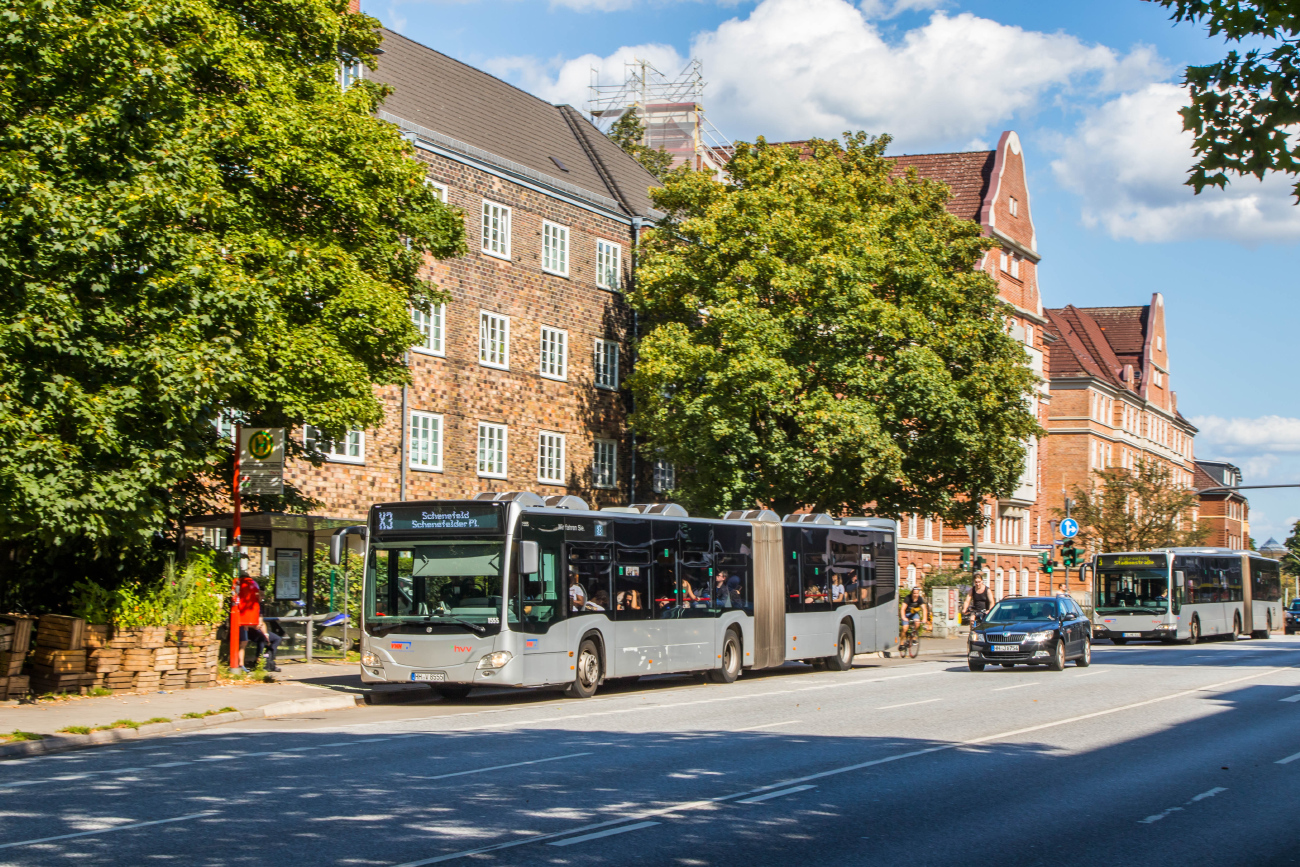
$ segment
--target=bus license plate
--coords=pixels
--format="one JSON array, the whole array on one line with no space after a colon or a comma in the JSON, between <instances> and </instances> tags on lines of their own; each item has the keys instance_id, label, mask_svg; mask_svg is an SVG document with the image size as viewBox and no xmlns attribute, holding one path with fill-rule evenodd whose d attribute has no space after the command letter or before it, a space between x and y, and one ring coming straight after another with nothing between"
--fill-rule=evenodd
<instances>
[{"instance_id":1,"label":"bus license plate","mask_svg":"<svg viewBox=\"0 0 1300 867\"><path fill-rule=\"evenodd\" d=\"M1019 645L994 645L992 649L996 652L1014 652L1019 650Z\"/></svg>"},{"instance_id":2,"label":"bus license plate","mask_svg":"<svg viewBox=\"0 0 1300 867\"><path fill-rule=\"evenodd\" d=\"M446 682L446 672L411 672L411 681L432 682Z\"/></svg>"},{"instance_id":3,"label":"bus license plate","mask_svg":"<svg viewBox=\"0 0 1300 867\"><path fill-rule=\"evenodd\" d=\"M1142 633L1138 632L1128 632L1122 634L1122 637L1129 638L1141 638Z\"/></svg>"}]
</instances>

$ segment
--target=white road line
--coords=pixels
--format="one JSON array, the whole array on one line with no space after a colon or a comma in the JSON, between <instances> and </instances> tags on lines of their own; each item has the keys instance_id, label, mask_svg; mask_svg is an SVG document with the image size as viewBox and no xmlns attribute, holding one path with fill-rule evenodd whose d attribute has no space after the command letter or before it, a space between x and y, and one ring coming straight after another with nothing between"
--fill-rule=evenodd
<instances>
[{"instance_id":1,"label":"white road line","mask_svg":"<svg viewBox=\"0 0 1300 867\"><path fill-rule=\"evenodd\" d=\"M800 722L800 720L790 720L792 721L778 722L742 728L731 730L734 732L741 732L752 731L769 728L794 724Z\"/></svg>"},{"instance_id":2,"label":"white road line","mask_svg":"<svg viewBox=\"0 0 1300 867\"><path fill-rule=\"evenodd\" d=\"M1075 677L1085 677L1108 673L1106 670L1096 670L1088 672L1076 674Z\"/></svg>"},{"instance_id":3,"label":"white road line","mask_svg":"<svg viewBox=\"0 0 1300 867\"><path fill-rule=\"evenodd\" d=\"M740 804L752 804L815 788L813 785L801 785L741 800L734 802Z\"/></svg>"},{"instance_id":4,"label":"white road line","mask_svg":"<svg viewBox=\"0 0 1300 867\"><path fill-rule=\"evenodd\" d=\"M1028 682L1004 687L996 688L990 691L1002 691L1016 689L1032 685L1035 685L1040 682Z\"/></svg>"},{"instance_id":5,"label":"white road line","mask_svg":"<svg viewBox=\"0 0 1300 867\"><path fill-rule=\"evenodd\" d=\"M212 815L217 811L206 811L198 813L173 818L143 822L111 827L95 830L0 844L0 849L16 847L101 834L105 833L135 829L169 823L184 821Z\"/></svg>"},{"instance_id":6,"label":"white road line","mask_svg":"<svg viewBox=\"0 0 1300 867\"><path fill-rule=\"evenodd\" d=\"M1300 753L1297 753L1276 761L1275 764L1287 764L1300 759Z\"/></svg>"},{"instance_id":7,"label":"white road line","mask_svg":"<svg viewBox=\"0 0 1300 867\"><path fill-rule=\"evenodd\" d=\"M1194 803L1214 796L1228 790L1223 787L1216 787L1193 797L1188 803Z\"/></svg>"},{"instance_id":8,"label":"white road line","mask_svg":"<svg viewBox=\"0 0 1300 867\"><path fill-rule=\"evenodd\" d=\"M943 700L939 698L924 700L886 706L877 709L881 710L892 709L931 703L941 701Z\"/></svg>"},{"instance_id":9,"label":"white road line","mask_svg":"<svg viewBox=\"0 0 1300 867\"><path fill-rule=\"evenodd\" d=\"M614 835L638 830L661 824L654 821L646 821L634 824L622 826L595 833L553 841L547 844L553 846L568 846Z\"/></svg>"},{"instance_id":10,"label":"white road line","mask_svg":"<svg viewBox=\"0 0 1300 867\"><path fill-rule=\"evenodd\" d=\"M679 803L667 807L628 813L623 816L563 831L546 834L534 833L527 837L404 863L395 867L417 867L454 860L474 855L501 850L608 827L700 808L761 794L770 791L906 759L1000 740L1181 698L1293 669L1284 667L1268 669L1248 675L1121 706L1009 731L911 751L787 780L734 794Z\"/></svg>"},{"instance_id":11,"label":"white road line","mask_svg":"<svg viewBox=\"0 0 1300 867\"><path fill-rule=\"evenodd\" d=\"M590 751L566 755L499 765L488 767L449 773L433 776L413 776L407 778L430 781L481 773L497 770L550 762L591 755Z\"/></svg>"},{"instance_id":12,"label":"white road line","mask_svg":"<svg viewBox=\"0 0 1300 867\"><path fill-rule=\"evenodd\" d=\"M1199 794L1193 797L1182 807L1170 807L1158 814L1155 814L1138 821L1139 824L1152 824L1159 821L1175 812L1183 811L1185 807L1223 792L1228 790L1223 787L1215 787L1207 791Z\"/></svg>"},{"instance_id":13,"label":"white road line","mask_svg":"<svg viewBox=\"0 0 1300 867\"><path fill-rule=\"evenodd\" d=\"M1298 694L1285 698L1279 700L1285 702L1300 702L1300 694Z\"/></svg>"}]
</instances>

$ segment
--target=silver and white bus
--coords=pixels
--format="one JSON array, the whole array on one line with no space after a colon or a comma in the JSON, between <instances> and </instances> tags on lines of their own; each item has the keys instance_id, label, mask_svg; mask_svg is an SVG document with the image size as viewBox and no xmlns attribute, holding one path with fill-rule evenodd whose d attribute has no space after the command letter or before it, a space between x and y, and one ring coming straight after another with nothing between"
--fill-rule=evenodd
<instances>
[{"instance_id":1,"label":"silver and white bus","mask_svg":"<svg viewBox=\"0 0 1300 867\"><path fill-rule=\"evenodd\" d=\"M722 520L691 518L679 505L661 504L591 510L576 496L543 498L528 492L480 495L474 500L389 503L371 507L368 524L362 631L362 678L366 681L428 682L446 696L464 696L473 686L564 686L568 696L589 697L603 680L672 672L706 672L717 682L733 682L745 668L760 669L799 659L838 670L849 668L855 654L893 647L898 636L896 523L877 518L832 519L825 515L778 516L768 511L733 512Z\"/></svg>"},{"instance_id":2,"label":"silver and white bus","mask_svg":"<svg viewBox=\"0 0 1300 867\"><path fill-rule=\"evenodd\" d=\"M1157 551L1101 554L1093 557L1094 636L1122 644L1130 640L1196 641L1209 636L1237 637L1244 633L1266 639L1274 628L1283 626L1279 564L1255 552L1218 548L1172 548Z\"/></svg>"}]
</instances>

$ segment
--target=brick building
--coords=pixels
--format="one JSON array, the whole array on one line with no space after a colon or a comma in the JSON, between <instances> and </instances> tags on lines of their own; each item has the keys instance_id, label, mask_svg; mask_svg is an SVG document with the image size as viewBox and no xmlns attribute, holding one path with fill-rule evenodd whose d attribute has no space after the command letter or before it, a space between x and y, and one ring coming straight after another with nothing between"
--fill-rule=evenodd
<instances>
[{"instance_id":1,"label":"brick building","mask_svg":"<svg viewBox=\"0 0 1300 867\"><path fill-rule=\"evenodd\" d=\"M1205 541L1205 545L1237 549L1250 549L1249 506L1247 498L1237 491L1202 492L1199 496L1199 518L1210 528L1210 534ZM1193 476L1195 487L1199 490L1223 486L1235 487L1243 484L1241 470L1233 464L1220 461L1196 460Z\"/></svg>"},{"instance_id":2,"label":"brick building","mask_svg":"<svg viewBox=\"0 0 1300 867\"><path fill-rule=\"evenodd\" d=\"M1045 506L1061 510L1066 496L1076 486L1089 488L1098 470L1114 467L1133 468L1142 460L1155 461L1170 468L1174 482L1190 488L1196 486L1193 444L1197 429L1177 411L1177 398L1171 384L1163 296L1156 292L1147 306L1082 308L1071 306L1047 311L1051 329L1050 360L1052 400L1042 458Z\"/></svg>"}]
</instances>

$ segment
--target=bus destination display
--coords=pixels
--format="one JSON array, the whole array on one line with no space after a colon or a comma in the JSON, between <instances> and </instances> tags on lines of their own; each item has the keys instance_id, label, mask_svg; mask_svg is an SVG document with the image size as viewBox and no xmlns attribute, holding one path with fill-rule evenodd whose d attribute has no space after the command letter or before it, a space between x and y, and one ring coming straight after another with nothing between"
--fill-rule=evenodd
<instances>
[{"instance_id":1,"label":"bus destination display","mask_svg":"<svg viewBox=\"0 0 1300 867\"><path fill-rule=\"evenodd\" d=\"M375 532L406 531L479 531L501 529L500 517L501 511L499 506L492 505L448 504L436 504L422 507L375 509Z\"/></svg>"},{"instance_id":2,"label":"bus destination display","mask_svg":"<svg viewBox=\"0 0 1300 867\"><path fill-rule=\"evenodd\" d=\"M1118 555L1101 555L1098 559L1098 568L1103 569L1126 567L1135 568L1164 568L1167 564L1166 554L1120 554Z\"/></svg>"}]
</instances>

